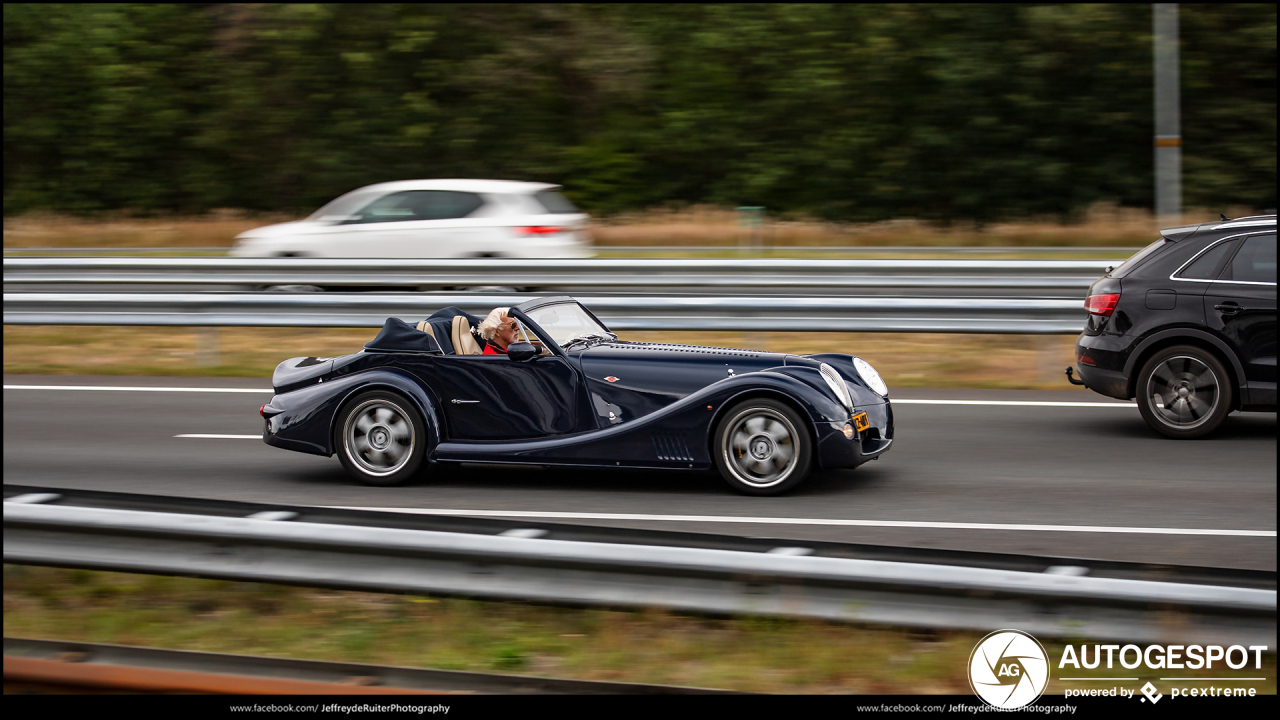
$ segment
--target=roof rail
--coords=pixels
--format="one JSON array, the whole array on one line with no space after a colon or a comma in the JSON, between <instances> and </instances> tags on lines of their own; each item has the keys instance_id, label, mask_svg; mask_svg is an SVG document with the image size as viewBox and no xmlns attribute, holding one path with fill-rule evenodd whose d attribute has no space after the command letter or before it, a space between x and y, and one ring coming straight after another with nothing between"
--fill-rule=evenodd
<instances>
[{"instance_id":1,"label":"roof rail","mask_svg":"<svg viewBox=\"0 0 1280 720\"><path fill-rule=\"evenodd\" d=\"M1276 218L1275 212L1270 214L1265 214L1259 215L1238 217L1229 219L1227 222L1233 222L1247 220L1251 220L1271 218Z\"/></svg>"}]
</instances>

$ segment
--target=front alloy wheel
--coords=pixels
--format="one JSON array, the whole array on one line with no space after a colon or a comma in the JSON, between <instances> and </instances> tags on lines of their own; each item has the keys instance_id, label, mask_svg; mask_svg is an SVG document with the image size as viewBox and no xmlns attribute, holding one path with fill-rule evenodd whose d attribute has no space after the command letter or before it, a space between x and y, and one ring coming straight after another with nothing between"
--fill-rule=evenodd
<instances>
[{"instance_id":1,"label":"front alloy wheel","mask_svg":"<svg viewBox=\"0 0 1280 720\"><path fill-rule=\"evenodd\" d=\"M1186 439L1204 436L1217 428L1229 413L1232 400L1231 378L1219 360L1209 352L1194 346L1176 346L1160 351L1145 363L1137 381L1138 405L1143 418L1153 429L1171 438Z\"/></svg>"},{"instance_id":2,"label":"front alloy wheel","mask_svg":"<svg viewBox=\"0 0 1280 720\"><path fill-rule=\"evenodd\" d=\"M387 392L376 391L361 394L347 404L340 418L336 445L341 463L350 474L364 484L380 486L390 486L402 483L416 472L425 454L426 434L418 414L405 398Z\"/></svg>"},{"instance_id":3,"label":"front alloy wheel","mask_svg":"<svg viewBox=\"0 0 1280 720\"><path fill-rule=\"evenodd\" d=\"M754 495L771 495L780 493L798 484L808 473L811 460L810 441L802 421L792 409L780 402L758 398L740 403L726 413L717 428L715 454L716 465L723 478L739 492Z\"/></svg>"}]
</instances>

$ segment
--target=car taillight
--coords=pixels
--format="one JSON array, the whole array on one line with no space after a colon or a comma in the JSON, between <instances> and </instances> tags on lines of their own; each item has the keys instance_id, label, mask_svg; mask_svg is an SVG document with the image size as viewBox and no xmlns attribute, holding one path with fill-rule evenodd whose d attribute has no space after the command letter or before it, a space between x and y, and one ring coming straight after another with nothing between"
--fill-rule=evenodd
<instances>
[{"instance_id":1,"label":"car taillight","mask_svg":"<svg viewBox=\"0 0 1280 720\"><path fill-rule=\"evenodd\" d=\"M567 228L552 226L530 226L526 227L517 227L513 228L517 234L532 235L541 235L558 233L566 230Z\"/></svg>"},{"instance_id":2,"label":"car taillight","mask_svg":"<svg viewBox=\"0 0 1280 720\"><path fill-rule=\"evenodd\" d=\"M1112 294L1101 294L1088 296L1085 302L1085 308L1091 314L1109 317L1111 316L1120 298L1119 292Z\"/></svg>"}]
</instances>

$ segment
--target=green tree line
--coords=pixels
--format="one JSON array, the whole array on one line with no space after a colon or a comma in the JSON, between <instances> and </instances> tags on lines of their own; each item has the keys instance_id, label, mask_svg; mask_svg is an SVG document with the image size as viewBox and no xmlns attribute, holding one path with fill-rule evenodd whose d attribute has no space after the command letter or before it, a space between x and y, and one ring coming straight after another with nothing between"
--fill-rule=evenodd
<instances>
[{"instance_id":1,"label":"green tree line","mask_svg":"<svg viewBox=\"0 0 1280 720\"><path fill-rule=\"evenodd\" d=\"M4 9L4 214L43 210L83 214L122 209L165 214L231 207L267 211L306 211L365 183L424 177L508 178L562 183L572 199L596 214L680 203L753 205L836 220L874 220L897 217L977 221L1044 214L1069 217L1099 200L1144 208L1153 206L1152 18L1150 4L633 5L343 4L5 4ZM1207 207L1276 206L1276 5L1218 4L1180 6L1185 205Z\"/></svg>"}]
</instances>

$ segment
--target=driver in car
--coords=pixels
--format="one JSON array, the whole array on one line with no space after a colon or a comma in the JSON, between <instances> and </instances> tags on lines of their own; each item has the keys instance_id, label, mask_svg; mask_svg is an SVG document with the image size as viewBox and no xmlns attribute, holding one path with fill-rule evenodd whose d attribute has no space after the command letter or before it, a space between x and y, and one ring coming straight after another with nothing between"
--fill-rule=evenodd
<instances>
[{"instance_id":1,"label":"driver in car","mask_svg":"<svg viewBox=\"0 0 1280 720\"><path fill-rule=\"evenodd\" d=\"M480 334L487 343L482 354L489 355L505 355L510 344L516 341L518 334L518 326L516 321L507 314L509 307L500 307L492 310L486 318L479 324Z\"/></svg>"}]
</instances>

